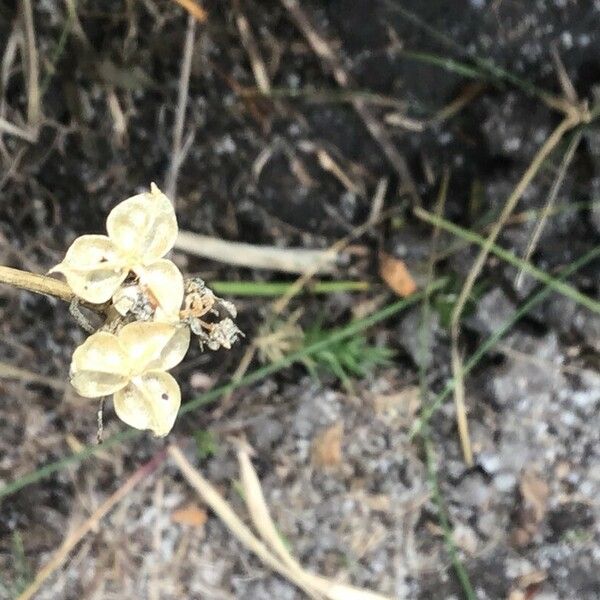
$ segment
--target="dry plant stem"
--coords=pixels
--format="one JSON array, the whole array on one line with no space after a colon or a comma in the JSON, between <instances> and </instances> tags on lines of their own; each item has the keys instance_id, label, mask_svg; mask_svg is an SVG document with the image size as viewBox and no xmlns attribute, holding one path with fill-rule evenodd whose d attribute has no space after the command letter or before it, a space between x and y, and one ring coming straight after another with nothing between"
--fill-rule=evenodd
<instances>
[{"instance_id":1,"label":"dry plant stem","mask_svg":"<svg viewBox=\"0 0 600 600\"><path fill-rule=\"evenodd\" d=\"M329 580L306 571L301 565L290 553L283 542L272 519L257 475L252 465L248 450L242 443L237 453L245 502L254 526L267 545L277 554L279 558L297 577L319 593L332 600L388 600L387 598L378 594Z\"/></svg>"},{"instance_id":2,"label":"dry plant stem","mask_svg":"<svg viewBox=\"0 0 600 600\"><path fill-rule=\"evenodd\" d=\"M0 379L16 380L25 383L38 383L62 391L67 388L67 384L63 381L58 379L37 374L28 370L12 366L3 362L0 362Z\"/></svg>"},{"instance_id":3,"label":"dry plant stem","mask_svg":"<svg viewBox=\"0 0 600 600\"><path fill-rule=\"evenodd\" d=\"M27 94L27 114L28 126L36 138L41 117L40 105L39 75L38 60L38 55L35 40L35 31L33 17L31 0L22 0L20 2L24 27L24 37L26 45L26 53L27 69L26 67L28 93Z\"/></svg>"},{"instance_id":4,"label":"dry plant stem","mask_svg":"<svg viewBox=\"0 0 600 600\"><path fill-rule=\"evenodd\" d=\"M239 0L234 0L235 19L242 43L248 55L251 66L257 86L262 94L269 95L271 91L269 76L260 52L258 44L247 19L241 11Z\"/></svg>"},{"instance_id":5,"label":"dry plant stem","mask_svg":"<svg viewBox=\"0 0 600 600\"><path fill-rule=\"evenodd\" d=\"M566 175L569 166L573 158L582 136L582 132L580 131L575 133L564 156L555 180L550 191L547 201L541 213L523 258L524 261L528 262L536 248L548 218L554 207L557 196ZM520 289L523 279L524 273L523 269L520 269L515 282L516 287Z\"/></svg>"},{"instance_id":6,"label":"dry plant stem","mask_svg":"<svg viewBox=\"0 0 600 600\"><path fill-rule=\"evenodd\" d=\"M0 132L15 136L20 138L31 143L36 142L36 136L30 131L25 130L15 125L9 121L1 117L0 118Z\"/></svg>"},{"instance_id":7,"label":"dry plant stem","mask_svg":"<svg viewBox=\"0 0 600 600\"><path fill-rule=\"evenodd\" d=\"M459 112L480 94L484 90L486 86L484 83L475 83L467 86L462 94L441 109L430 119L425 123L429 126L436 124L437 125L449 119L457 113Z\"/></svg>"},{"instance_id":8,"label":"dry plant stem","mask_svg":"<svg viewBox=\"0 0 600 600\"><path fill-rule=\"evenodd\" d=\"M36 293L55 297L69 303L76 297L66 283L50 277L0 265L0 282L21 289ZM104 314L105 305L97 305L81 301L80 304L85 307L98 313Z\"/></svg>"},{"instance_id":9,"label":"dry plant stem","mask_svg":"<svg viewBox=\"0 0 600 600\"><path fill-rule=\"evenodd\" d=\"M65 539L61 545L51 558L36 575L32 583L18 596L16 600L30 600L37 592L44 583L66 560L70 553L86 534L97 527L100 520L116 505L121 501L140 483L147 480L150 475L165 461L166 454L164 450L158 453L149 461L142 466L118 489L97 508L92 515L71 533Z\"/></svg>"},{"instance_id":10,"label":"dry plant stem","mask_svg":"<svg viewBox=\"0 0 600 600\"><path fill-rule=\"evenodd\" d=\"M495 242L502 228L513 211L522 195L533 179L544 161L566 133L585 119L584 115L574 107L570 107L565 117L548 138L537 153L522 177L507 200L497 221L492 228L485 244L481 249L468 275L454 307L451 318L451 340L452 344L451 357L453 377L455 378L455 392L454 396L457 414L457 422L464 460L468 466L473 466L473 454L468 429L465 406L465 393L461 358L459 348L460 319L467 300L471 293L475 282L481 271L492 246Z\"/></svg>"},{"instance_id":11,"label":"dry plant stem","mask_svg":"<svg viewBox=\"0 0 600 600\"><path fill-rule=\"evenodd\" d=\"M327 250L312 250L301 248L279 248L271 246L261 246L238 242L233 242L185 231L180 231L175 245L176 249L201 257L239 266L262 269L272 270L296 274L304 272L318 263L318 273L333 273L339 256L331 253Z\"/></svg>"},{"instance_id":12,"label":"dry plant stem","mask_svg":"<svg viewBox=\"0 0 600 600\"><path fill-rule=\"evenodd\" d=\"M200 6L195 0L173 0L178 4L188 11L188 13L194 17L198 22L203 23L208 19L208 14L205 9Z\"/></svg>"},{"instance_id":13,"label":"dry plant stem","mask_svg":"<svg viewBox=\"0 0 600 600\"><path fill-rule=\"evenodd\" d=\"M283 544L270 517L258 479L248 457L247 450L242 449L238 454L246 500L253 522L263 537L264 543L256 537L234 512L229 505L212 486L189 462L178 447L171 445L168 449L169 454L190 484L236 537L268 566L304 591L310 598L336 600L392 600L386 597L353 587L344 585L307 572L300 565L289 553Z\"/></svg>"},{"instance_id":14,"label":"dry plant stem","mask_svg":"<svg viewBox=\"0 0 600 600\"><path fill-rule=\"evenodd\" d=\"M318 33L300 4L297 0L279 0L285 9L289 12L295 24L302 33L313 50L332 73L339 86L345 89L356 87L349 74L345 69L342 62L325 39ZM421 205L416 185L411 175L404 157L399 152L387 132L381 125L371 110L366 101L356 98L351 101L355 110L362 120L373 139L378 143L387 159L399 176L414 205Z\"/></svg>"},{"instance_id":15,"label":"dry plant stem","mask_svg":"<svg viewBox=\"0 0 600 600\"><path fill-rule=\"evenodd\" d=\"M192 59L194 45L196 20L191 14L189 14L183 53L178 91L178 100L176 116L174 127L171 157L171 161L166 183L166 194L175 204L176 200L177 182L179 170L187 154L188 144L183 145L183 135L185 120L185 116L188 98Z\"/></svg>"},{"instance_id":16,"label":"dry plant stem","mask_svg":"<svg viewBox=\"0 0 600 600\"><path fill-rule=\"evenodd\" d=\"M237 516L227 503L210 483L192 466L178 447L171 444L168 448L168 453L190 485L194 488L203 500L219 518L244 545L257 555L262 562L284 577L293 581L294 577L290 570L282 564ZM312 598L318 598L311 591L300 585L303 590Z\"/></svg>"}]
</instances>

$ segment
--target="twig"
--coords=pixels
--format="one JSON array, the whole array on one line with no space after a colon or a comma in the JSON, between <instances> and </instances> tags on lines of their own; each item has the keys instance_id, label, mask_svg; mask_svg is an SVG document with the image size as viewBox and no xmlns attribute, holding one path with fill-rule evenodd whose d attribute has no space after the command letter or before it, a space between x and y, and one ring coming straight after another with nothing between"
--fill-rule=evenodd
<instances>
[{"instance_id":1,"label":"twig","mask_svg":"<svg viewBox=\"0 0 600 600\"><path fill-rule=\"evenodd\" d=\"M317 273L331 273L335 271L336 262L340 258L339 253L332 253L327 250L313 250L301 248L279 248L272 246L261 246L238 242L233 242L181 230L175 244L176 249L198 256L238 266L279 271L290 273L303 273L317 265Z\"/></svg>"},{"instance_id":2,"label":"twig","mask_svg":"<svg viewBox=\"0 0 600 600\"><path fill-rule=\"evenodd\" d=\"M140 482L147 481L148 477L163 463L167 453L163 450L158 453L149 461L143 465L118 489L97 508L94 513L70 534L66 537L61 545L51 558L36 575L33 582L15 600L29 600L34 596L44 583L66 560L73 549L85 536L88 532L96 528L99 522L109 511L129 494Z\"/></svg>"},{"instance_id":3,"label":"twig","mask_svg":"<svg viewBox=\"0 0 600 600\"><path fill-rule=\"evenodd\" d=\"M313 50L332 73L335 80L341 88L349 88L356 87L349 74L345 69L342 62L325 39L318 33L300 4L297 0L279 0L285 9L289 12L294 22L306 39ZM420 205L420 199L416 185L411 175L404 157L400 154L389 135L380 124L365 100L357 98L350 101L373 138L379 144L387 159L399 176L414 205Z\"/></svg>"},{"instance_id":4,"label":"twig","mask_svg":"<svg viewBox=\"0 0 600 600\"><path fill-rule=\"evenodd\" d=\"M176 203L176 197L177 179L180 167L184 160L190 145L185 143L185 151L183 145L183 133L185 121L185 116L189 90L189 84L195 35L196 18L190 14L188 18L178 89L178 99L176 115L173 134L173 138L171 154L171 161L166 183L166 195Z\"/></svg>"}]
</instances>

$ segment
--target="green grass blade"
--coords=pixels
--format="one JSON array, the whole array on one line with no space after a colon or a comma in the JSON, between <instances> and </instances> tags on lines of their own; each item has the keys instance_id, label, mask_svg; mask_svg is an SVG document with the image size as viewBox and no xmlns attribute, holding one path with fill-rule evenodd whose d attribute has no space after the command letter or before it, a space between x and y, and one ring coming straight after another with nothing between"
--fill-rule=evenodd
<instances>
[{"instance_id":1,"label":"green grass blade","mask_svg":"<svg viewBox=\"0 0 600 600\"><path fill-rule=\"evenodd\" d=\"M183 405L180 411L181 416L217 400L221 396L241 387L250 385L274 373L324 349L333 344L357 334L388 318L419 301L423 298L424 292L419 292L407 298L397 301L362 319L353 322L342 328L333 330L327 338L310 345L295 352L274 363L267 365L252 372L242 378L205 393ZM109 448L120 443L140 436L143 432L131 428L108 438L102 445L88 445L82 450L57 461L45 465L36 470L22 476L0 489L0 499L10 496L23 488L67 467L93 456L96 452ZM439 289L446 283L446 279L438 279L427 288L431 292Z\"/></svg>"},{"instance_id":2,"label":"green grass blade","mask_svg":"<svg viewBox=\"0 0 600 600\"><path fill-rule=\"evenodd\" d=\"M521 269L549 287L596 313L600 313L600 302L593 299L562 281L551 276L527 262L519 258L513 253L493 244L490 249L492 253L511 265ZM413 213L419 218L451 233L464 240L483 247L487 243L485 238L473 232L456 225L447 220L432 214L420 208L416 208Z\"/></svg>"},{"instance_id":3,"label":"green grass blade","mask_svg":"<svg viewBox=\"0 0 600 600\"><path fill-rule=\"evenodd\" d=\"M474 79L479 81L487 79L486 74L475 68L465 63L449 58L425 52L403 50L399 53L401 57L413 60L434 66L470 79Z\"/></svg>"},{"instance_id":4,"label":"green grass blade","mask_svg":"<svg viewBox=\"0 0 600 600\"><path fill-rule=\"evenodd\" d=\"M474 591L468 574L459 556L449 520L445 509L444 502L438 483L437 470L435 462L435 456L432 443L428 436L423 435L429 484L432 491L433 499L438 511L438 518L441 527L444 533L444 541L454 569L460 584L464 593L464 597L468 600L476 600L477 597ZM423 430L426 432L427 428Z\"/></svg>"},{"instance_id":5,"label":"green grass blade","mask_svg":"<svg viewBox=\"0 0 600 600\"><path fill-rule=\"evenodd\" d=\"M480 361L517 322L552 292L552 287L547 283L544 288L538 292L527 301L490 336L477 349L464 366L463 374L465 375L472 371ZM455 381L451 378L446 384L444 388L435 398L431 404L415 422L411 430L410 437L420 434L422 429L426 425L448 396L454 391ZM558 279L562 280L571 275L587 264L600 257L600 245L581 257L563 270Z\"/></svg>"},{"instance_id":6,"label":"green grass blade","mask_svg":"<svg viewBox=\"0 0 600 600\"><path fill-rule=\"evenodd\" d=\"M218 281L210 283L210 288L218 294L230 296L273 297L280 296L288 292L296 282L266 282L244 281L237 282L233 281ZM368 291L371 286L368 282L360 281L330 281L326 282L309 282L305 287L305 292L316 294L327 294L341 292L357 292Z\"/></svg>"}]
</instances>

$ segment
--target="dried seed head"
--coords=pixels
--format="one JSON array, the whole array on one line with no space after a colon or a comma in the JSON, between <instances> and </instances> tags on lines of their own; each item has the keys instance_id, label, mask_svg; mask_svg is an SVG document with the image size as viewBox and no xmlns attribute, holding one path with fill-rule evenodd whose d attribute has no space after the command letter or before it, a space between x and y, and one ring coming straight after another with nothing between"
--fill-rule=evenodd
<instances>
[{"instance_id":1,"label":"dried seed head","mask_svg":"<svg viewBox=\"0 0 600 600\"><path fill-rule=\"evenodd\" d=\"M212 350L217 350L222 347L230 350L232 345L239 337L244 335L241 331L230 318L225 318L213 327L208 334L208 338L206 341L208 348Z\"/></svg>"},{"instance_id":2,"label":"dried seed head","mask_svg":"<svg viewBox=\"0 0 600 600\"><path fill-rule=\"evenodd\" d=\"M91 303L104 303L114 295L131 272L135 273L157 302L156 320L176 322L183 298L183 276L172 262L162 258L173 246L178 233L177 221L171 202L153 183L150 191L128 198L115 207L107 217L107 235L85 235L76 239L68 250L63 261L50 271L64 274L70 287L77 296Z\"/></svg>"},{"instance_id":3,"label":"dried seed head","mask_svg":"<svg viewBox=\"0 0 600 600\"><path fill-rule=\"evenodd\" d=\"M185 279L172 261L162 258L172 247L178 232L176 218L170 202L153 183L150 192L128 198L112 210L107 219L107 235L86 235L76 239L68 250L64 260L50 272L62 272L76 295L92 303L103 303L112 298L112 309L102 329L92 335L74 352L70 372L72 384L81 395L92 398L113 394L116 414L131 427L151 430L158 436L166 435L172 429L181 401L179 385L167 372L182 360L189 346L191 331L199 337L201 347L205 343L209 349L229 348L242 334L233 321L238 312L232 303L216 297L201 278Z\"/></svg>"},{"instance_id":4,"label":"dried seed head","mask_svg":"<svg viewBox=\"0 0 600 600\"><path fill-rule=\"evenodd\" d=\"M166 435L173 426L181 401L179 386L172 376L165 372L180 363L189 347L190 333L188 328L153 322L135 322L124 326L116 335L108 332L98 332L89 337L74 353L70 371L72 384L81 395L91 398L114 394L115 409L119 418L131 426L140 429L149 429L159 436Z\"/></svg>"}]
</instances>

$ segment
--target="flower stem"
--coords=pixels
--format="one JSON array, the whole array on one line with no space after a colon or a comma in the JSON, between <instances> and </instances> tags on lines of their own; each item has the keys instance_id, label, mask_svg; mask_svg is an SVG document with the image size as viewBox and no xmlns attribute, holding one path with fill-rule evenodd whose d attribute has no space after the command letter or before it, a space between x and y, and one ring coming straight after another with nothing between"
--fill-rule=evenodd
<instances>
[{"instance_id":1,"label":"flower stem","mask_svg":"<svg viewBox=\"0 0 600 600\"><path fill-rule=\"evenodd\" d=\"M54 297L69 303L76 297L75 295L66 283L61 281L47 276L0 265L0 284L6 284L21 289L36 293ZM80 300L80 304L85 307L99 313L105 313L106 304L96 304L90 303Z\"/></svg>"}]
</instances>

